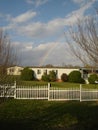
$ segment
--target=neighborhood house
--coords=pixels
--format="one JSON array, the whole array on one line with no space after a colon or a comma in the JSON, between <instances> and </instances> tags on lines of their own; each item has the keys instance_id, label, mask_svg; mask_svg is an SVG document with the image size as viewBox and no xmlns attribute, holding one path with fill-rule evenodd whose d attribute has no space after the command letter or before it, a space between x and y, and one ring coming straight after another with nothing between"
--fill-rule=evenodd
<instances>
[{"instance_id":1,"label":"neighborhood house","mask_svg":"<svg viewBox=\"0 0 98 130\"><path fill-rule=\"evenodd\" d=\"M94 73L98 73L98 69L96 68L97 69L87 68L63 68L57 67L59 68L55 67L48 68L42 67L30 67L30 70L31 68L34 72L34 74L35 78L40 80L42 76L44 73L49 74L50 71L55 71L57 75L57 80L61 80L61 76L64 72L65 73L68 75L70 72L75 71L80 71L81 73L81 77L87 81L90 74ZM12 66L14 67L9 67L7 70L7 74L10 75L20 75L22 70L24 69L24 67L16 66Z\"/></svg>"},{"instance_id":2,"label":"neighborhood house","mask_svg":"<svg viewBox=\"0 0 98 130\"><path fill-rule=\"evenodd\" d=\"M22 70L23 70L23 67L18 66L15 66L7 68L7 74L10 75L20 75Z\"/></svg>"},{"instance_id":3,"label":"neighborhood house","mask_svg":"<svg viewBox=\"0 0 98 130\"><path fill-rule=\"evenodd\" d=\"M57 79L60 80L61 79L61 75L64 73L68 74L73 71L75 71L73 70L79 71L79 69L67 68L45 68L41 67L43 68L39 67L30 67L30 70L31 68L34 72L35 79L36 78L40 80L43 74L45 73L49 74L50 71L55 71L57 75ZM23 67L15 66L11 67L10 66L7 70L7 74L10 75L20 75L22 70L23 70Z\"/></svg>"},{"instance_id":4,"label":"neighborhood house","mask_svg":"<svg viewBox=\"0 0 98 130\"><path fill-rule=\"evenodd\" d=\"M75 70L78 71L80 70L78 69L73 69L69 68L71 69L65 68L32 68L32 69L34 72L35 77L40 80L42 76L44 73L49 74L50 71L52 71L56 72L57 78L59 81L61 79L61 75L64 73L68 74L67 75L71 72Z\"/></svg>"}]
</instances>

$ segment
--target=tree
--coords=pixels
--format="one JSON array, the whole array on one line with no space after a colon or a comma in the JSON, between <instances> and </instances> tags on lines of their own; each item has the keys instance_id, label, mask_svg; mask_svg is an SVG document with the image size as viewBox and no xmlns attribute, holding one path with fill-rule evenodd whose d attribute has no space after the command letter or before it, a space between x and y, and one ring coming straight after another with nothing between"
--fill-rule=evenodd
<instances>
[{"instance_id":1,"label":"tree","mask_svg":"<svg viewBox=\"0 0 98 130\"><path fill-rule=\"evenodd\" d=\"M11 46L11 44L8 34L6 33L0 28L0 82L2 82L6 80L7 76L6 69L10 66L15 65L17 63L17 59L14 48Z\"/></svg>"},{"instance_id":2,"label":"tree","mask_svg":"<svg viewBox=\"0 0 98 130\"><path fill-rule=\"evenodd\" d=\"M67 40L67 42L71 50L80 61L85 65L89 65L94 67L98 65L98 24L97 20L98 18L97 14L95 18L95 16L86 18L83 20L78 20L78 21L74 26L70 26L70 28L68 33L69 34L65 36Z\"/></svg>"},{"instance_id":3,"label":"tree","mask_svg":"<svg viewBox=\"0 0 98 130\"><path fill-rule=\"evenodd\" d=\"M26 67L22 70L21 75L21 79L24 80L31 81L29 80L34 80L34 71L27 67Z\"/></svg>"},{"instance_id":4,"label":"tree","mask_svg":"<svg viewBox=\"0 0 98 130\"><path fill-rule=\"evenodd\" d=\"M52 64L48 64L43 67L49 68L53 68L54 66Z\"/></svg>"},{"instance_id":5,"label":"tree","mask_svg":"<svg viewBox=\"0 0 98 130\"><path fill-rule=\"evenodd\" d=\"M5 86L5 84L8 84L13 79L8 77L10 76L7 75L7 68L11 66L16 65L17 61L17 57L15 51L15 50L11 45L10 39L7 33L4 32L3 29L0 28L0 95L2 92L4 97L3 100L4 98L3 102L4 101L8 92L11 88L11 86L7 87L9 86Z\"/></svg>"}]
</instances>

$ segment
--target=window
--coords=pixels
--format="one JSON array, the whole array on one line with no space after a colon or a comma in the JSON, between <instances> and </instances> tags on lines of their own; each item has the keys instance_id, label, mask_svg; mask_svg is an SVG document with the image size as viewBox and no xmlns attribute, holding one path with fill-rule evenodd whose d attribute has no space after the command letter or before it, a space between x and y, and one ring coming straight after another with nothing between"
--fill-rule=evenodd
<instances>
[{"instance_id":1,"label":"window","mask_svg":"<svg viewBox=\"0 0 98 130\"><path fill-rule=\"evenodd\" d=\"M41 70L37 70L37 74L41 74Z\"/></svg>"},{"instance_id":2,"label":"window","mask_svg":"<svg viewBox=\"0 0 98 130\"><path fill-rule=\"evenodd\" d=\"M43 70L44 74L47 74L47 70Z\"/></svg>"},{"instance_id":3,"label":"window","mask_svg":"<svg viewBox=\"0 0 98 130\"><path fill-rule=\"evenodd\" d=\"M58 70L54 70L55 73L58 74Z\"/></svg>"},{"instance_id":4,"label":"window","mask_svg":"<svg viewBox=\"0 0 98 130\"><path fill-rule=\"evenodd\" d=\"M58 74L58 70L54 71L57 73L55 74Z\"/></svg>"},{"instance_id":5,"label":"window","mask_svg":"<svg viewBox=\"0 0 98 130\"><path fill-rule=\"evenodd\" d=\"M23 69L18 69L18 72L21 72L22 70Z\"/></svg>"},{"instance_id":6,"label":"window","mask_svg":"<svg viewBox=\"0 0 98 130\"><path fill-rule=\"evenodd\" d=\"M10 70L11 73L15 71L14 70L12 67Z\"/></svg>"}]
</instances>

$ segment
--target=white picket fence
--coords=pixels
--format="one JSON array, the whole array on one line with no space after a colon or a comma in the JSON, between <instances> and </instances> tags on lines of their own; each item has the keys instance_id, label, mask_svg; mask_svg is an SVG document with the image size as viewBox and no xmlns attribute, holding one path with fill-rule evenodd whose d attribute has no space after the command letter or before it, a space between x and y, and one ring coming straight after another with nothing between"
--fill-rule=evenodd
<instances>
[{"instance_id":1,"label":"white picket fence","mask_svg":"<svg viewBox=\"0 0 98 130\"><path fill-rule=\"evenodd\" d=\"M15 90L15 93L14 98L19 99L48 99L48 86L35 86L37 87L33 86L26 86L28 87L24 86L17 86Z\"/></svg>"},{"instance_id":2,"label":"white picket fence","mask_svg":"<svg viewBox=\"0 0 98 130\"><path fill-rule=\"evenodd\" d=\"M80 100L80 89L78 88L69 88L63 89L65 88L61 89L57 88L52 88L54 89L50 89L49 92L49 100L53 100L51 101L58 100L56 101L60 100L58 101L63 100Z\"/></svg>"},{"instance_id":3,"label":"white picket fence","mask_svg":"<svg viewBox=\"0 0 98 130\"><path fill-rule=\"evenodd\" d=\"M0 88L0 97L14 97L14 99L46 99L50 101L56 101L67 100L71 100L88 101L94 101L98 100L98 89L86 89L82 87L82 86L81 84L79 88L56 88L50 87L50 83L47 84L49 85L37 86L39 85L35 86L17 86L15 82L14 86L4 86L6 87L2 86Z\"/></svg>"},{"instance_id":4,"label":"white picket fence","mask_svg":"<svg viewBox=\"0 0 98 130\"><path fill-rule=\"evenodd\" d=\"M81 88L81 92L79 93L81 93L80 97L80 101L97 101L98 99L98 89L89 89Z\"/></svg>"}]
</instances>

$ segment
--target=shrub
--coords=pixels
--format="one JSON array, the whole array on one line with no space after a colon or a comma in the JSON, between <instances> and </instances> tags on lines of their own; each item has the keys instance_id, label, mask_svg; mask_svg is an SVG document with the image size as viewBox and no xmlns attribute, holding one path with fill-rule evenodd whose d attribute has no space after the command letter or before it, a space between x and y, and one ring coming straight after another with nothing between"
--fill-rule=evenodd
<instances>
[{"instance_id":1,"label":"shrub","mask_svg":"<svg viewBox=\"0 0 98 130\"><path fill-rule=\"evenodd\" d=\"M41 79L44 81L49 82L50 81L49 74L48 76L45 72L44 75L43 74Z\"/></svg>"},{"instance_id":2,"label":"shrub","mask_svg":"<svg viewBox=\"0 0 98 130\"><path fill-rule=\"evenodd\" d=\"M81 73L78 71L73 71L69 74L68 79L69 82L80 83L84 83L85 82L83 78L81 78Z\"/></svg>"},{"instance_id":3,"label":"shrub","mask_svg":"<svg viewBox=\"0 0 98 130\"><path fill-rule=\"evenodd\" d=\"M44 81L48 81L46 82L52 81L52 82L56 81L56 72L52 71L50 71L49 74L44 73L44 76L43 74L41 79Z\"/></svg>"},{"instance_id":4,"label":"shrub","mask_svg":"<svg viewBox=\"0 0 98 130\"><path fill-rule=\"evenodd\" d=\"M22 70L21 74L21 78L22 80L26 80L29 81L34 79L34 71L30 69L27 67L26 67Z\"/></svg>"},{"instance_id":5,"label":"shrub","mask_svg":"<svg viewBox=\"0 0 98 130\"><path fill-rule=\"evenodd\" d=\"M91 74L89 78L88 79L89 83L91 84L95 84L95 81L98 81L98 77L97 74Z\"/></svg>"},{"instance_id":6,"label":"shrub","mask_svg":"<svg viewBox=\"0 0 98 130\"><path fill-rule=\"evenodd\" d=\"M64 82L68 81L68 75L65 73L64 72L61 76L61 80Z\"/></svg>"},{"instance_id":7,"label":"shrub","mask_svg":"<svg viewBox=\"0 0 98 130\"><path fill-rule=\"evenodd\" d=\"M52 82L56 81L56 72L52 71L50 71L49 76L51 82L52 80Z\"/></svg>"}]
</instances>

